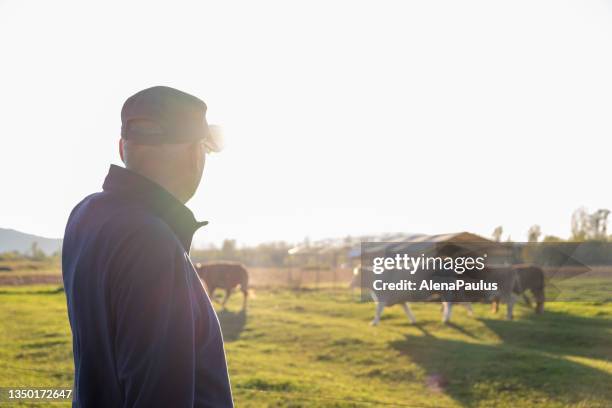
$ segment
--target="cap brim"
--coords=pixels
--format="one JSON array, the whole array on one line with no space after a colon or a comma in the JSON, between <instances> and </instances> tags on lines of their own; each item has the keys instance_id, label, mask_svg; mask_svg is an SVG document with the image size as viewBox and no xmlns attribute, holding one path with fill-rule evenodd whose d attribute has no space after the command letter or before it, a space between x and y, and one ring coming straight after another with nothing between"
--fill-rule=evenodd
<instances>
[{"instance_id":1,"label":"cap brim","mask_svg":"<svg viewBox=\"0 0 612 408\"><path fill-rule=\"evenodd\" d=\"M223 150L224 144L223 130L221 126L217 125L209 125L207 135L204 140L204 143L208 150L212 152L219 152Z\"/></svg>"}]
</instances>

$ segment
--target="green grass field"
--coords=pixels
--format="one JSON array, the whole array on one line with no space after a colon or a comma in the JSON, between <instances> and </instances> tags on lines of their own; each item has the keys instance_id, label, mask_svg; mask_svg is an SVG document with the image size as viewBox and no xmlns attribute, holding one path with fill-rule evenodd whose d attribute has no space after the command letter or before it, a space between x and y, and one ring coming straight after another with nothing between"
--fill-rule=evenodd
<instances>
[{"instance_id":1,"label":"green grass field","mask_svg":"<svg viewBox=\"0 0 612 408\"><path fill-rule=\"evenodd\" d=\"M399 308L388 308L379 327L368 326L373 314L373 304L356 302L345 290L299 291L261 289L256 291L247 313L240 312L240 296L234 297L226 310L220 312L236 405L240 407L330 407L397 406L422 407L612 407L612 304L550 303L544 315L536 316L522 306L517 309L517 320L509 322L491 314L488 305L475 305L475 318L467 317L464 308L455 308L452 325L440 324L440 304L417 304L412 306L419 323L411 326ZM71 340L67 321L64 295L55 285L0 287L0 387L33 387L70 386L72 379ZM25 403L21 406L69 406L62 403Z\"/></svg>"}]
</instances>

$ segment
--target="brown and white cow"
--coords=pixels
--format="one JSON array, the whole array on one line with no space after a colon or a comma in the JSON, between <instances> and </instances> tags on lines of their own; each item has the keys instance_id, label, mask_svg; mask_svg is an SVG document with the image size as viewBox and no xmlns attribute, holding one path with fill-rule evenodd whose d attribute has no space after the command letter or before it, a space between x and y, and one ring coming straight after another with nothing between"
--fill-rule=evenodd
<instances>
[{"instance_id":1,"label":"brown and white cow","mask_svg":"<svg viewBox=\"0 0 612 408\"><path fill-rule=\"evenodd\" d=\"M371 324L376 325L380 322L380 318L385 307L396 305L401 305L410 321L414 324L416 320L408 302L423 301L430 301L438 298L443 304L443 315L442 320L445 324L450 321L453 303L459 303L467 309L469 315L473 315L471 302L490 301L501 301L507 304L507 316L509 320L513 319L513 308L516 298L513 289L518 278L516 271L508 267L488 267L481 271L471 271L464 274L461 278L473 280L480 280L497 283L498 289L468 292L463 291L455 295L447 292L437 292L433 291L425 293L421 291L416 292L408 291L377 291L373 289L373 283L375 279L380 279L380 275L375 275L371 269L359 267L354 269L354 276L351 284L352 288L359 287L368 292L376 304L375 316ZM399 272L400 276L394 277L410 279L409 275L401 276L402 272Z\"/></svg>"},{"instance_id":2,"label":"brown and white cow","mask_svg":"<svg viewBox=\"0 0 612 408\"><path fill-rule=\"evenodd\" d=\"M218 288L225 290L225 296L222 302L224 308L234 288L239 286L243 294L243 308L247 308L248 286L249 279L247 271L243 264L231 262L215 262L217 263L200 264L196 264L196 270L200 278L206 285L210 298L214 300L214 291Z\"/></svg>"},{"instance_id":3,"label":"brown and white cow","mask_svg":"<svg viewBox=\"0 0 612 408\"><path fill-rule=\"evenodd\" d=\"M422 295L411 292L385 293L374 291L372 285L376 277L371 268L364 268L357 266L353 271L353 277L350 286L352 291L359 287L369 295L376 304L375 316L370 324L374 326L378 325L385 307L396 305L400 305L404 311L411 323L416 323L416 319L410 306L410 302L430 300ZM446 323L450 318L450 314L452 306L451 302L442 301L443 309L443 322ZM466 308L469 316L473 315L472 305L468 302L460 302L461 305Z\"/></svg>"}]
</instances>

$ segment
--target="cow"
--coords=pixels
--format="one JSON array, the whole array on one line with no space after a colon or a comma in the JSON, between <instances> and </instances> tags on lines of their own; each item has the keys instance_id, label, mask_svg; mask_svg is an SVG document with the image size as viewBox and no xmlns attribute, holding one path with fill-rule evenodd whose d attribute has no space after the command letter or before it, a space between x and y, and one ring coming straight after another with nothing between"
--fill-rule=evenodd
<instances>
[{"instance_id":1,"label":"cow","mask_svg":"<svg viewBox=\"0 0 612 408\"><path fill-rule=\"evenodd\" d=\"M380 322L380 318L385 307L396 305L400 305L412 324L416 324L416 319L410 307L410 301L423 301L428 299L410 292L400 292L395 295L389 293L374 291L372 285L376 277L371 268L363 268L359 265L353 269L353 276L350 286L353 292L357 287L367 292L374 302L376 303L375 316L370 325L377 326ZM443 308L443 322L446 323L450 318L451 302L442 302ZM466 302L460 302L466 309L470 317L474 314L470 303Z\"/></svg>"},{"instance_id":2,"label":"cow","mask_svg":"<svg viewBox=\"0 0 612 408\"><path fill-rule=\"evenodd\" d=\"M512 268L517 274L517 279L513 291L517 295L522 295L525 302L529 307L532 307L531 301L526 292L530 290L536 302L535 312L539 314L543 312L544 308L545 297L544 286L545 286L543 269L535 265L525 264L513 265ZM493 313L498 313L499 303L499 299L493 299L492 306Z\"/></svg>"},{"instance_id":3,"label":"cow","mask_svg":"<svg viewBox=\"0 0 612 408\"><path fill-rule=\"evenodd\" d=\"M462 291L456 294L446 292L440 294L444 302L444 314L443 321L446 322L450 321L452 307L452 303L457 299L463 302L467 301L472 302L496 302L498 306L501 301L507 304L506 317L507 320L513 320L513 313L516 297L514 290L518 281L518 272L511 267L501 266L488 266L481 270L472 270L464 273L459 278L476 282L480 281L497 284L497 289L489 289L473 291Z\"/></svg>"},{"instance_id":4,"label":"cow","mask_svg":"<svg viewBox=\"0 0 612 408\"><path fill-rule=\"evenodd\" d=\"M373 283L375 279L391 280L406 279L410 278L405 271L389 271L377 276L370 268L355 268L351 287L361 286L362 290L367 290L376 304L375 316L370 325L378 325L383 311L385 307L400 304L408 318L413 323L417 322L408 302L421 301L430 301L438 298L442 303L443 309L442 322L449 323L451 316L453 303L459 303L467 309L469 316L473 314L471 302L480 301L491 301L496 300L505 302L507 306L507 319L513 320L513 308L516 298L512 290L516 284L517 272L511 268L501 267L488 267L480 271L470 271L463 274L462 279L474 281L480 280L497 283L497 290L461 291L457 293L430 291L378 291L373 289ZM434 276L434 271L429 271L428 277ZM420 279L427 278L421 275Z\"/></svg>"},{"instance_id":5,"label":"cow","mask_svg":"<svg viewBox=\"0 0 612 408\"><path fill-rule=\"evenodd\" d=\"M217 262L206 264L196 264L196 270L200 278L205 284L208 290L209 295L214 301L214 291L218 288L225 290L225 296L222 302L224 308L234 288L239 286L243 294L243 309L246 309L248 294L248 283L249 279L247 271L243 264L231 262Z\"/></svg>"}]
</instances>

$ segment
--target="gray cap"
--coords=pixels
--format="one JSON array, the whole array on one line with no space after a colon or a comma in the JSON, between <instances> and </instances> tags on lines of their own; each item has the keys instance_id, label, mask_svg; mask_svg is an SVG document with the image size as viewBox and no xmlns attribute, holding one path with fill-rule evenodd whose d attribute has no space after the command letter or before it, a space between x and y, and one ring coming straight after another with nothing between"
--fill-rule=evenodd
<instances>
[{"instance_id":1,"label":"gray cap","mask_svg":"<svg viewBox=\"0 0 612 408\"><path fill-rule=\"evenodd\" d=\"M194 96L173 88L164 86L156 86L141 91L128 98L124 104L121 113L122 126L121 133L121 138L143 144L171 144L184 143L210 139L210 131L206 118L207 106L203 101Z\"/></svg>"}]
</instances>

